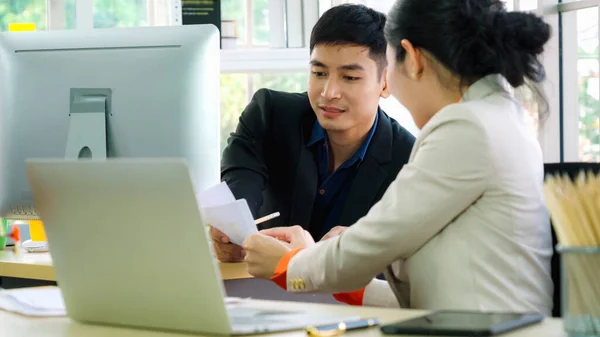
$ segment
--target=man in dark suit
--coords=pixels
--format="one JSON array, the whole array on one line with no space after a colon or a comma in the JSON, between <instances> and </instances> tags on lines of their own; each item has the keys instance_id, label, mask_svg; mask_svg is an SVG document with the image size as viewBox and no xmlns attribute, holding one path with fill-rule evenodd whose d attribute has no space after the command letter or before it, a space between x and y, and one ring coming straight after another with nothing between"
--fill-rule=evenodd
<instances>
[{"instance_id":1,"label":"man in dark suit","mask_svg":"<svg viewBox=\"0 0 600 337\"><path fill-rule=\"evenodd\" d=\"M348 4L334 7L323 14L313 29L310 44L310 74L307 93L286 93L263 89L257 91L241 115L236 131L232 134L224 151L221 166L222 180L226 182L237 199L245 198L255 218L279 211L281 216L265 223L263 227L302 225L317 241L337 234L366 214L381 197L408 159L414 142L414 137L395 121L389 118L378 106L380 98L389 97L385 75L386 69L386 43L383 31L386 16L365 6ZM222 261L238 261L244 258L240 247L231 243L223 233L211 227L211 234L218 258Z\"/></svg>"}]
</instances>

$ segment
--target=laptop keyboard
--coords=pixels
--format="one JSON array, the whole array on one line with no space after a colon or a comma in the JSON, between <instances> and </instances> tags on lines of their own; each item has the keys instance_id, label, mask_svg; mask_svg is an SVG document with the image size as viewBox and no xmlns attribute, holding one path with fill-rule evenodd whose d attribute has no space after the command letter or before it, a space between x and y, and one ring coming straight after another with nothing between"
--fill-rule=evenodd
<instances>
[{"instance_id":1,"label":"laptop keyboard","mask_svg":"<svg viewBox=\"0 0 600 337\"><path fill-rule=\"evenodd\" d=\"M247 308L233 307L234 308L229 307L228 311L232 324L239 325L271 324L289 321L291 315L296 314L300 312L279 311L263 310Z\"/></svg>"},{"instance_id":2,"label":"laptop keyboard","mask_svg":"<svg viewBox=\"0 0 600 337\"><path fill-rule=\"evenodd\" d=\"M357 319L361 317L334 314L323 312L318 312L275 310L269 310L235 306L229 305L227 308L234 334L263 333L267 332L303 329L307 326L314 325L338 323L343 320Z\"/></svg>"}]
</instances>

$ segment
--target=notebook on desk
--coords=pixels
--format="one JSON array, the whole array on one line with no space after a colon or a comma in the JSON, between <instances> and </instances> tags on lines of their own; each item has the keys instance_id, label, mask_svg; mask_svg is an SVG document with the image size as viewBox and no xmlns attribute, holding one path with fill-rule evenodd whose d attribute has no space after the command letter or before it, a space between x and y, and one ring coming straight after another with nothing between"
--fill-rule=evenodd
<instances>
[{"instance_id":1,"label":"notebook on desk","mask_svg":"<svg viewBox=\"0 0 600 337\"><path fill-rule=\"evenodd\" d=\"M72 319L83 322L201 333L233 335L301 329L309 325L336 323L359 318L352 316L341 316L324 312L286 311L267 311L251 308L243 304L228 304L216 260L200 215L188 169L182 160L140 160L116 159L103 161L30 160L26 164L28 178L32 189L36 209L44 223L57 280L62 292L67 313ZM168 237L172 233L185 233L176 237Z\"/></svg>"}]
</instances>

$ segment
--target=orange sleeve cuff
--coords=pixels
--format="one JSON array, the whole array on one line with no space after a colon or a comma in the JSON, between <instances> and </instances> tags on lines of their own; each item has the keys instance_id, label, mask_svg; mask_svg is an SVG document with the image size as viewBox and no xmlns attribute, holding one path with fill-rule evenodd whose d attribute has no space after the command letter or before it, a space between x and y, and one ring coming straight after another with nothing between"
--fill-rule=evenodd
<instances>
[{"instance_id":1,"label":"orange sleeve cuff","mask_svg":"<svg viewBox=\"0 0 600 337\"><path fill-rule=\"evenodd\" d=\"M280 287L285 290L287 290L287 271L289 263L296 254L302 250L302 248L299 248L292 250L282 257L279 262L274 272L274 274L271 278L272 281Z\"/></svg>"},{"instance_id":2,"label":"orange sleeve cuff","mask_svg":"<svg viewBox=\"0 0 600 337\"><path fill-rule=\"evenodd\" d=\"M285 255L281 258L274 272L274 275L270 279L276 284L283 289L287 291L287 272L288 266L293 257L303 249L299 248L290 251ZM358 306L362 306L364 296L365 288L357 291L352 292L332 294L337 301L351 305Z\"/></svg>"},{"instance_id":3,"label":"orange sleeve cuff","mask_svg":"<svg viewBox=\"0 0 600 337\"><path fill-rule=\"evenodd\" d=\"M333 296L337 301L351 305L358 306L362 306L365 291L366 287L357 291L351 292L333 294Z\"/></svg>"}]
</instances>

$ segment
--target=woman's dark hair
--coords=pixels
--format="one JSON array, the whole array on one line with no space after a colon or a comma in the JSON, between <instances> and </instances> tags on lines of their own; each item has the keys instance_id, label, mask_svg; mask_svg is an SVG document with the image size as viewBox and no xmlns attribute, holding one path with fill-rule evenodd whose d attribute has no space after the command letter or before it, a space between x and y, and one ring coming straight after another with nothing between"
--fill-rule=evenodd
<instances>
[{"instance_id":1,"label":"woman's dark hair","mask_svg":"<svg viewBox=\"0 0 600 337\"><path fill-rule=\"evenodd\" d=\"M551 36L551 27L535 14L520 12L507 12L501 0L397 0L389 13L385 28L385 36L388 44L396 49L398 62L403 62L407 52L401 46L402 39L407 39L417 48L421 48L428 52L440 63L460 78L462 85L469 85L490 74L501 74L511 86L517 88L529 81L539 84L545 77L544 67L537 58L543 51L544 46Z\"/></svg>"}]
</instances>

